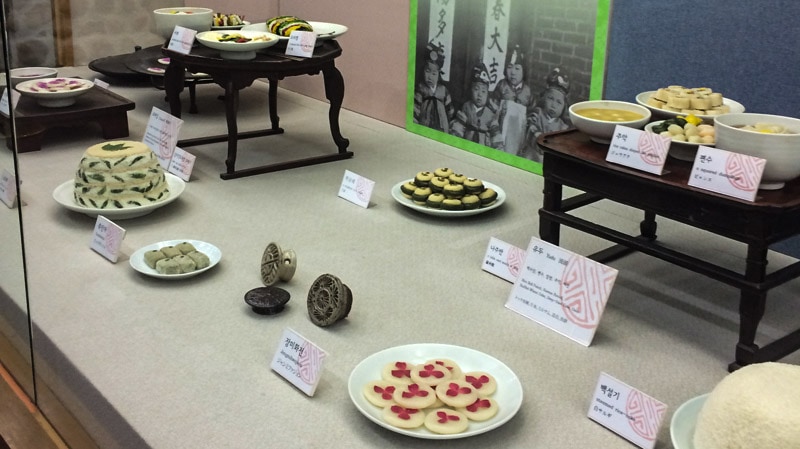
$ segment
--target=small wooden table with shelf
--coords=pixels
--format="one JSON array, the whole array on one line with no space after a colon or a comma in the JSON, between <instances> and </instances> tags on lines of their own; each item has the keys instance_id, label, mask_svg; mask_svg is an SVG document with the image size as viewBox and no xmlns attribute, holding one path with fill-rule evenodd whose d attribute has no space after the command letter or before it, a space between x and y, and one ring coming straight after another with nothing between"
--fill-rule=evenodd
<instances>
[{"instance_id":1,"label":"small wooden table with shelf","mask_svg":"<svg viewBox=\"0 0 800 449\"><path fill-rule=\"evenodd\" d=\"M661 177L605 161L608 146L595 143L576 129L539 136L539 144L543 149L544 200L540 211L540 239L559 245L561 224L608 240L616 245L590 256L594 260L606 262L634 251L645 253L740 289L739 306L739 338L735 351L735 360L728 366L731 371L748 364L766 361L774 361L800 349L800 328L762 347L755 343L756 331L765 311L768 291L800 276L800 261L767 274L768 252L770 245L800 233L800 180L790 181L783 189L771 191L760 190L754 203L688 186L692 163L668 159ZM657 215L746 244L747 252L744 274L661 245L656 241ZM633 236L575 216L569 212L604 199L639 209L644 213L639 236ZM563 186L579 189L584 193L563 199Z\"/></svg>"},{"instance_id":2,"label":"small wooden table with shelf","mask_svg":"<svg viewBox=\"0 0 800 449\"><path fill-rule=\"evenodd\" d=\"M340 134L339 115L344 95L344 79L335 65L335 60L343 51L336 40L325 40L318 43L311 58L304 58L285 55L285 46L277 45L258 52L256 58L251 60L230 60L220 58L219 51L196 45L188 55L164 48L163 53L171 58L165 74L165 88L172 116L181 117L181 102L179 96L185 85L185 70L205 73L225 90L225 105L228 134L204 137L179 141L177 146L182 147L227 141L228 147L225 172L220 175L224 180L350 158L354 154L346 149L350 142ZM330 103L328 118L332 135L337 151L328 155L312 157L239 170L235 169L238 140L278 134L285 132L280 126L277 110L277 97L278 81L289 76L314 75L323 74L326 97ZM256 131L239 133L237 122L239 91L249 86L258 78L266 78L269 82L269 111L270 127Z\"/></svg>"}]
</instances>

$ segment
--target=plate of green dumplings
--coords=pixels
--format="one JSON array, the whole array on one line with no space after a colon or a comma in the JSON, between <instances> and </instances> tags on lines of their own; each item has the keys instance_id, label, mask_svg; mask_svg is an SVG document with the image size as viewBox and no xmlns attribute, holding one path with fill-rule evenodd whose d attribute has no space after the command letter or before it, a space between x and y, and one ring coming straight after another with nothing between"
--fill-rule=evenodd
<instances>
[{"instance_id":1,"label":"plate of green dumplings","mask_svg":"<svg viewBox=\"0 0 800 449\"><path fill-rule=\"evenodd\" d=\"M163 279L182 279L198 275L214 267L221 260L221 252L216 246L202 241L186 239L178 239L159 242L148 245L139 249L132 254L129 261L133 269L145 275Z\"/></svg>"}]
</instances>

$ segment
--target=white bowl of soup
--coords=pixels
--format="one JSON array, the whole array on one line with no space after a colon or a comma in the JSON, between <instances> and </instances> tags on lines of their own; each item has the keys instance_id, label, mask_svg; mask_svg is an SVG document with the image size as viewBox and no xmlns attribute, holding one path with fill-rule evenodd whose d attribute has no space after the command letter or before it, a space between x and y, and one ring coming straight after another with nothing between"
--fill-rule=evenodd
<instances>
[{"instance_id":1,"label":"white bowl of soup","mask_svg":"<svg viewBox=\"0 0 800 449\"><path fill-rule=\"evenodd\" d=\"M170 7L157 9L153 11L156 33L166 39L170 39L173 33L175 26L179 26L201 32L210 30L213 20L213 10L208 8L200 7Z\"/></svg>"},{"instance_id":2,"label":"white bowl of soup","mask_svg":"<svg viewBox=\"0 0 800 449\"><path fill-rule=\"evenodd\" d=\"M617 125L638 129L642 129L649 121L651 117L651 112L648 108L634 103L610 100L591 100L572 104L569 108L569 116L574 126L580 131L588 135L592 141L605 144L610 143Z\"/></svg>"},{"instance_id":3,"label":"white bowl of soup","mask_svg":"<svg viewBox=\"0 0 800 449\"><path fill-rule=\"evenodd\" d=\"M800 119L783 116L753 113L730 113L715 117L714 121L716 136L716 147L727 151L754 156L765 159L766 163L761 180L760 189L774 190L783 188L785 183L800 176Z\"/></svg>"}]
</instances>

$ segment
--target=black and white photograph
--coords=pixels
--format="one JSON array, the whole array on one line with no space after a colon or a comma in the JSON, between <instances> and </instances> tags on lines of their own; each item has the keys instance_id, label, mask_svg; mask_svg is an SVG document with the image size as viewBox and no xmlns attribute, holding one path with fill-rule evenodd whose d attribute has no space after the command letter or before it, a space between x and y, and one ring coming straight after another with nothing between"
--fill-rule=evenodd
<instances>
[{"instance_id":1,"label":"black and white photograph","mask_svg":"<svg viewBox=\"0 0 800 449\"><path fill-rule=\"evenodd\" d=\"M536 0L417 0L416 5L416 34L410 37L414 40L415 54L410 55L414 73L413 101L408 100L413 111L409 129L434 138L443 138L450 142L464 142L464 147L475 148L474 144L493 150L482 152L490 157L516 165L524 161L541 162L542 154L536 143L539 134L570 128L568 108L572 103L589 99L598 4L597 0L577 0L557 2Z\"/></svg>"}]
</instances>

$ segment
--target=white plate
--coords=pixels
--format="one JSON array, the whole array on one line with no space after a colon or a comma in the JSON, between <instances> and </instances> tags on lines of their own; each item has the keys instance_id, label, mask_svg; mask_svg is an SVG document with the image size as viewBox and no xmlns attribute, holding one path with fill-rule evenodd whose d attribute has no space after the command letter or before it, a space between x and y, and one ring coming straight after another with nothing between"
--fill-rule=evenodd
<instances>
[{"instance_id":1,"label":"white plate","mask_svg":"<svg viewBox=\"0 0 800 449\"><path fill-rule=\"evenodd\" d=\"M195 276L209 270L219 263L222 255L220 250L214 245L202 241L187 239L179 239L177 240L170 240L154 243L141 248L136 251L130 256L129 263L133 269L145 275L162 279L183 279ZM210 261L209 267L187 273L175 274L168 275L159 273L147 265L144 259L144 255L147 251L156 250L168 246L173 246L181 243L186 242L190 243L199 251L207 255Z\"/></svg>"},{"instance_id":2,"label":"white plate","mask_svg":"<svg viewBox=\"0 0 800 449\"><path fill-rule=\"evenodd\" d=\"M679 160L691 162L695 160L697 149L700 144L691 143L672 140L669 150L669 156L673 157ZM665 120L660 120L658 121L652 122L645 125L644 130L649 132L653 132L652 129L663 122ZM710 147L715 147L714 143L710 144L701 144Z\"/></svg>"},{"instance_id":3,"label":"white plate","mask_svg":"<svg viewBox=\"0 0 800 449\"><path fill-rule=\"evenodd\" d=\"M344 34L348 31L348 27L343 25L324 22L312 21L308 21L314 31L317 35L317 40L323 40L334 39ZM266 22L261 22L248 25L242 28L242 30L253 30L267 32L266 26ZM285 36L278 36L281 41L288 41L289 37Z\"/></svg>"},{"instance_id":4,"label":"white plate","mask_svg":"<svg viewBox=\"0 0 800 449\"><path fill-rule=\"evenodd\" d=\"M432 208L417 204L402 194L401 186L408 181L414 181L412 179L401 182L392 187L391 193L394 199L400 204L425 214L446 217L452 217L469 216L483 213L494 209L502 205L506 198L506 194L500 187L485 181L482 182L486 188L491 188L497 192L498 196L496 201L489 206L476 209L466 210L460 210L452 211Z\"/></svg>"},{"instance_id":5,"label":"white plate","mask_svg":"<svg viewBox=\"0 0 800 449\"><path fill-rule=\"evenodd\" d=\"M159 208L164 206L174 201L181 195L185 188L185 182L176 176L169 173L165 173L166 179L168 183L170 194L167 198L159 202L143 206L121 209L98 209L85 207L76 203L74 199L74 181L70 180L63 183L56 188L53 193L53 198L61 205L70 210L82 213L91 217L95 217L101 215L113 220L120 220L140 217L148 214Z\"/></svg>"},{"instance_id":6,"label":"white plate","mask_svg":"<svg viewBox=\"0 0 800 449\"><path fill-rule=\"evenodd\" d=\"M484 353L468 348L444 344L411 344L386 349L369 356L357 365L351 373L348 382L348 388L351 399L359 411L366 417L382 427L401 434L424 439L453 439L469 437L490 431L508 422L519 410L523 397L523 390L519 379L511 369L500 361ZM457 363L464 372L475 371L484 371L489 373L497 380L497 389L492 398L496 400L499 406L498 414L491 419L483 422L470 421L468 430L462 433L450 435L437 434L429 431L423 426L415 429L403 429L390 425L382 419L382 409L371 404L363 395L363 388L368 382L381 379L381 369L389 362L403 360L412 363L421 363L434 358L447 358Z\"/></svg>"},{"instance_id":7,"label":"white plate","mask_svg":"<svg viewBox=\"0 0 800 449\"><path fill-rule=\"evenodd\" d=\"M671 420L670 429L670 434L674 449L694 449L693 439L698 416L709 394L704 394L691 399L682 404L675 412Z\"/></svg>"},{"instance_id":8,"label":"white plate","mask_svg":"<svg viewBox=\"0 0 800 449\"><path fill-rule=\"evenodd\" d=\"M250 25L250 21L241 21L244 22L240 25L228 26L211 26L211 30L235 30L242 29L244 25L245 26Z\"/></svg>"},{"instance_id":9,"label":"white plate","mask_svg":"<svg viewBox=\"0 0 800 449\"><path fill-rule=\"evenodd\" d=\"M258 31L240 29L230 33L222 31L207 31L196 34L195 39L205 46L220 51L220 58L234 60L247 60L254 59L256 55L256 51L269 47L278 43L278 36L271 33ZM224 34L237 34L249 39L266 37L266 40L252 40L247 42L221 41L217 40Z\"/></svg>"},{"instance_id":10,"label":"white plate","mask_svg":"<svg viewBox=\"0 0 800 449\"><path fill-rule=\"evenodd\" d=\"M681 115L686 115L685 113L673 112L653 107L647 104L647 100L657 91L647 91L641 93L636 96L636 102L641 105L651 110L652 116L654 118L663 119L672 118ZM745 111L745 107L741 103L727 98L723 98L723 104L730 106L730 113L740 113ZM711 115L695 115L707 123L712 123L715 116Z\"/></svg>"},{"instance_id":11,"label":"white plate","mask_svg":"<svg viewBox=\"0 0 800 449\"><path fill-rule=\"evenodd\" d=\"M54 108L66 107L75 104L76 98L88 92L95 85L92 81L79 78L55 77L57 78L47 78L35 79L18 83L14 88L22 95L34 98L40 106ZM70 90L60 90L54 91L48 90L48 86L63 86L66 82L75 87Z\"/></svg>"}]
</instances>

